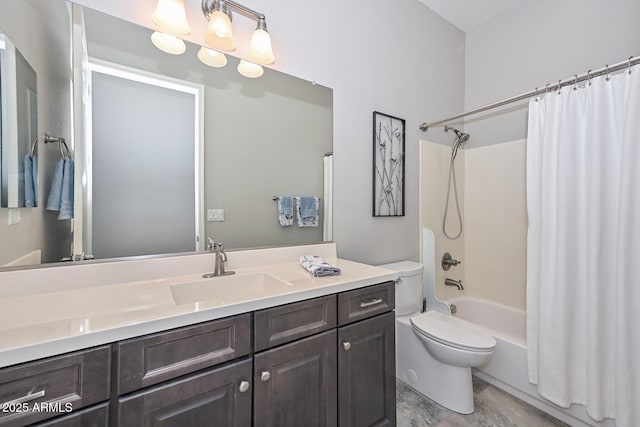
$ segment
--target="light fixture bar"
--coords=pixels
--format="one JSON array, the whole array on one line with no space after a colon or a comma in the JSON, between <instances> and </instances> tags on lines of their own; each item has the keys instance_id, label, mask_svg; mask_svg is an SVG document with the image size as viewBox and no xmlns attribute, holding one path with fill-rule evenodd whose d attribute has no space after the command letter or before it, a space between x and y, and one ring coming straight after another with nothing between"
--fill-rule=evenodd
<instances>
[{"instance_id":1,"label":"light fixture bar","mask_svg":"<svg viewBox=\"0 0 640 427\"><path fill-rule=\"evenodd\" d=\"M231 0L203 0L201 5L203 13L207 18L216 10L221 10L225 7L241 14L251 19L253 19L259 22L265 22L266 18L264 14L255 11L241 4Z\"/></svg>"}]
</instances>

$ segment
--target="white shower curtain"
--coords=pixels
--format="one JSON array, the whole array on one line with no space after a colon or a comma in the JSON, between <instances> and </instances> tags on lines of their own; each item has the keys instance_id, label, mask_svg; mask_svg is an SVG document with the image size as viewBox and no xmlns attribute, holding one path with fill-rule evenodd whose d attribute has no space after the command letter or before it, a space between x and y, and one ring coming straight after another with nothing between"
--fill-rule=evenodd
<instances>
[{"instance_id":1,"label":"white shower curtain","mask_svg":"<svg viewBox=\"0 0 640 427\"><path fill-rule=\"evenodd\" d=\"M530 101L527 152L527 200L529 221L527 255L527 327L530 382L537 384L540 395L564 407L576 402L585 405L588 413L593 419L616 418L618 426L640 426L640 67L636 66L628 73L596 78L583 88L564 87L560 94L548 93L542 99Z\"/></svg>"}]
</instances>

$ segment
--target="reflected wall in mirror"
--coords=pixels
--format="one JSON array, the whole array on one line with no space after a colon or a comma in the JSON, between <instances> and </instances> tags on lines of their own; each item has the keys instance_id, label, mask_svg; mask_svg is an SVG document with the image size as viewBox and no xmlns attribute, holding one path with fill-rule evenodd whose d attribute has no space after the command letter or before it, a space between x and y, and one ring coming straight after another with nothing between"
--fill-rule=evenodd
<instances>
[{"instance_id":1,"label":"reflected wall in mirror","mask_svg":"<svg viewBox=\"0 0 640 427\"><path fill-rule=\"evenodd\" d=\"M37 121L37 77L35 71L9 37L0 29L0 164L1 201L0 208L36 207L37 198L38 171L37 166L36 140L38 132Z\"/></svg>"},{"instance_id":2,"label":"reflected wall in mirror","mask_svg":"<svg viewBox=\"0 0 640 427\"><path fill-rule=\"evenodd\" d=\"M71 23L69 6L64 0L1 0L0 5L0 30L11 44L16 48L17 86L8 87L15 80L7 77L7 67L3 66L2 77L2 88L5 95L12 90L22 95L16 97L16 113L13 117L4 110L2 116L3 186L11 182L5 174L24 166L24 158L31 153L31 145L38 135L38 141L33 147L37 165L32 176L37 188L34 192L34 203L36 207L25 209L23 189L6 187L8 208L0 208L0 267L9 268L46 262L55 262L71 253L71 220L58 220L58 212L46 211L45 206L52 183L56 165L61 160L58 144L44 144L42 140L45 133L65 138L72 149L71 114ZM6 145L4 135L12 128L16 130L18 137L18 147ZM16 195L17 203L10 202L12 192ZM14 154L5 157L6 152L12 150ZM23 181L18 178L12 182Z\"/></svg>"},{"instance_id":3,"label":"reflected wall in mirror","mask_svg":"<svg viewBox=\"0 0 640 427\"><path fill-rule=\"evenodd\" d=\"M54 221L53 233L43 226L41 231L46 242L63 241L67 251L58 252L56 258L42 256L42 262L55 262L66 256L79 261L90 254L100 258L153 255L203 250L207 235L224 243L227 249L323 242L323 207L325 190L324 161L325 154L332 151L332 90L267 68L260 79L247 79L236 72L237 59L229 56L226 68L211 68L199 61L196 54L201 47L187 43L187 52L180 56L169 55L156 49L150 41L152 30L73 4L74 40L74 119L76 132L72 140L76 163L76 181L73 246L70 233ZM273 195L314 196L321 198L319 227L280 227ZM41 187L49 185L51 166L40 172ZM160 100L167 97L175 109L166 110ZM69 138L69 132L57 132L40 127L44 131ZM13 252L10 257L0 257L0 266L9 264L3 260L17 257ZM191 120L190 129L180 129L181 119L183 124ZM128 100L115 97L116 92L128 95ZM46 106L45 110L57 110L54 104ZM44 71L36 68L39 81ZM187 117L177 118L176 112L184 113ZM9 0L13 1L38 2L33 0Z\"/></svg>"}]
</instances>

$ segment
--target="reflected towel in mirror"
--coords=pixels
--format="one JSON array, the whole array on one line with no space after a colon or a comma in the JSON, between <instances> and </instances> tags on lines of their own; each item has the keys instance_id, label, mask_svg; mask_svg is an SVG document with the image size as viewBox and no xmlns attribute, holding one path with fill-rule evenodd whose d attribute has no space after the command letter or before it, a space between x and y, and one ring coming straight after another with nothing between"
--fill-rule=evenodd
<instances>
[{"instance_id":1,"label":"reflected towel in mirror","mask_svg":"<svg viewBox=\"0 0 640 427\"><path fill-rule=\"evenodd\" d=\"M38 198L37 199L38 173L38 157L27 153L23 161L24 169L24 181L25 203L25 207L36 207Z\"/></svg>"},{"instance_id":2,"label":"reflected towel in mirror","mask_svg":"<svg viewBox=\"0 0 640 427\"><path fill-rule=\"evenodd\" d=\"M319 219L319 198L308 196L300 196L298 197L294 197L296 208L297 223L298 227L318 227Z\"/></svg>"},{"instance_id":3,"label":"reflected towel in mirror","mask_svg":"<svg viewBox=\"0 0 640 427\"><path fill-rule=\"evenodd\" d=\"M59 220L72 219L73 214L74 163L71 159L63 158L58 163L55 170L49 195L47 200L46 209L52 211L56 211L60 212L58 218Z\"/></svg>"},{"instance_id":4,"label":"reflected towel in mirror","mask_svg":"<svg viewBox=\"0 0 640 427\"><path fill-rule=\"evenodd\" d=\"M291 196L279 196L277 202L278 218L279 222L282 227L288 227L293 225L293 201Z\"/></svg>"}]
</instances>

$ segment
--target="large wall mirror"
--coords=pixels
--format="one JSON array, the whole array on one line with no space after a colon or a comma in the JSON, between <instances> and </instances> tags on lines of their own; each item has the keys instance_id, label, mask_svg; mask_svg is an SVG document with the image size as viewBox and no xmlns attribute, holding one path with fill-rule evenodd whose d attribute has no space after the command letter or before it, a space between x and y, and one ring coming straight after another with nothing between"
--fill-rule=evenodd
<instances>
[{"instance_id":1,"label":"large wall mirror","mask_svg":"<svg viewBox=\"0 0 640 427\"><path fill-rule=\"evenodd\" d=\"M43 226L41 263L57 262L66 257L75 261L190 252L204 249L207 236L224 243L226 249L235 249L321 242L330 236L331 210L324 210L326 199L331 200L330 154L332 150L332 90L270 69L257 79L244 78L236 71L237 59L229 56L227 67L211 68L198 59L199 46L187 43L187 51L181 55L170 55L155 48L150 39L151 30L78 5L52 0L48 7L55 3L69 12L69 24L74 23L73 57L74 117L75 133L56 135L67 139L74 162L74 220L59 220L43 208L42 217L55 224L53 235ZM320 203L318 227L280 227L275 198L282 195L319 197ZM16 259L23 259L31 247L12 252L3 238L0 253L0 265L10 269ZM45 187L51 183L58 155L39 175ZM57 238L65 242L58 251L46 250ZM48 189L41 188L40 202L46 201ZM9 0L37 4L38 0ZM52 131L39 127L40 134Z\"/></svg>"}]
</instances>

